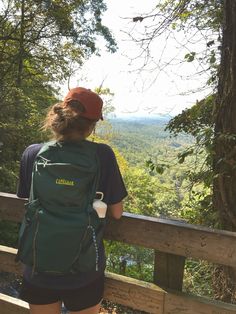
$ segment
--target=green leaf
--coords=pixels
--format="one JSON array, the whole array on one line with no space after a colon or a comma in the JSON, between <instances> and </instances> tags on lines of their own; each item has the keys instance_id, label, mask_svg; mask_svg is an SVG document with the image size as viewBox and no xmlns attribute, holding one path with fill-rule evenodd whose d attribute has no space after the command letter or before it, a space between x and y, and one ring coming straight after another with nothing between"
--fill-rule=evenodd
<instances>
[{"instance_id":1,"label":"green leaf","mask_svg":"<svg viewBox=\"0 0 236 314\"><path fill-rule=\"evenodd\" d=\"M177 157L178 157L178 162L181 164L184 162L186 157L192 154L193 154L194 150L193 149L189 149L183 152L179 153Z\"/></svg>"},{"instance_id":2,"label":"green leaf","mask_svg":"<svg viewBox=\"0 0 236 314\"><path fill-rule=\"evenodd\" d=\"M165 167L164 169L163 165L156 165L155 169L157 173L162 174L164 173Z\"/></svg>"},{"instance_id":3,"label":"green leaf","mask_svg":"<svg viewBox=\"0 0 236 314\"><path fill-rule=\"evenodd\" d=\"M207 43L207 47L208 47L212 46L215 42L216 41L212 40L208 42Z\"/></svg>"},{"instance_id":4,"label":"green leaf","mask_svg":"<svg viewBox=\"0 0 236 314\"><path fill-rule=\"evenodd\" d=\"M194 61L196 53L197 52L193 52L186 54L184 57L187 62L191 62Z\"/></svg>"}]
</instances>

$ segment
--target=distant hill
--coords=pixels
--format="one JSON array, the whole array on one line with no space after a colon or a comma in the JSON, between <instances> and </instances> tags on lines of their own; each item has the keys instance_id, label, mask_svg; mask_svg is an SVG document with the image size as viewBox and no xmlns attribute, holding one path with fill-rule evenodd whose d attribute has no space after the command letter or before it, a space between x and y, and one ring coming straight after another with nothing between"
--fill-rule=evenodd
<instances>
[{"instance_id":1,"label":"distant hill","mask_svg":"<svg viewBox=\"0 0 236 314\"><path fill-rule=\"evenodd\" d=\"M169 155L184 148L185 146L193 141L191 137L185 134L182 134L177 137L171 137L169 132L165 130L165 128L170 118L157 116L159 117L128 117L130 118L123 117L111 118L108 120L113 128L109 130L109 135L111 144L119 149L127 160L133 164L142 163L150 156L154 156L167 154ZM108 131L102 127L98 130L98 134L103 135Z\"/></svg>"},{"instance_id":2,"label":"distant hill","mask_svg":"<svg viewBox=\"0 0 236 314\"><path fill-rule=\"evenodd\" d=\"M108 120L113 121L132 121L143 122L148 124L149 123L155 122L160 123L168 123L168 121L172 118L171 116L163 115L149 116L151 115L145 116L134 116L127 114L125 115L119 115L115 117L109 117Z\"/></svg>"}]
</instances>

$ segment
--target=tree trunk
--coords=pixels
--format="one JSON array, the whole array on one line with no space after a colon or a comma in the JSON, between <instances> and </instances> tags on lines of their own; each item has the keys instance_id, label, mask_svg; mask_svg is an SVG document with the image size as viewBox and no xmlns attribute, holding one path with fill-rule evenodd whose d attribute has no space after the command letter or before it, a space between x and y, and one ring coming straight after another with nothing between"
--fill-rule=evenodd
<instances>
[{"instance_id":1,"label":"tree trunk","mask_svg":"<svg viewBox=\"0 0 236 314\"><path fill-rule=\"evenodd\" d=\"M215 175L213 185L213 204L214 208L219 214L220 223L222 228L231 231L236 231L236 0L224 0L223 7L224 14L223 27L223 34L221 62L219 76L218 95L215 107L215 131L213 165ZM226 301L235 301L235 296L236 270L223 267L218 267L215 272L219 274L216 276L215 289L217 298Z\"/></svg>"}]
</instances>

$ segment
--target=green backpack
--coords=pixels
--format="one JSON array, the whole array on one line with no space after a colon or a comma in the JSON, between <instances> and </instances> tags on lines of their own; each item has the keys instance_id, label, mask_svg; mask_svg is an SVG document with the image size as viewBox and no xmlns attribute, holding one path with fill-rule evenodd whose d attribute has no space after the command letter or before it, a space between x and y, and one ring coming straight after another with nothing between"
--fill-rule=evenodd
<instances>
[{"instance_id":1,"label":"green backpack","mask_svg":"<svg viewBox=\"0 0 236 314\"><path fill-rule=\"evenodd\" d=\"M66 143L50 142L45 144L38 153L33 167L32 180L29 202L26 205L26 211L20 231L19 238L19 246L16 260L21 260L24 264L32 266L33 272L41 272L55 274L54 275L84 272L94 270L98 270L98 248L102 240L105 221L98 216L92 205L98 187L100 167L97 155L97 144L85 140L78 143Z\"/></svg>"}]
</instances>

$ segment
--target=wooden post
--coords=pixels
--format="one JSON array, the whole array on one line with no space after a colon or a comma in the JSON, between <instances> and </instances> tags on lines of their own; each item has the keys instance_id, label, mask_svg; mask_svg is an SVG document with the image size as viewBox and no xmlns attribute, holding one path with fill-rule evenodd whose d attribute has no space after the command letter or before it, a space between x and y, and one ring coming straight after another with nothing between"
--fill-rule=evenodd
<instances>
[{"instance_id":1,"label":"wooden post","mask_svg":"<svg viewBox=\"0 0 236 314\"><path fill-rule=\"evenodd\" d=\"M183 279L185 262L185 258L186 257L173 254L156 251L155 250L154 265L154 283L163 288L167 288L179 291L182 291Z\"/></svg>"}]
</instances>

